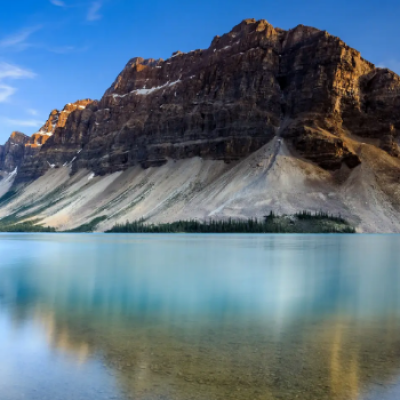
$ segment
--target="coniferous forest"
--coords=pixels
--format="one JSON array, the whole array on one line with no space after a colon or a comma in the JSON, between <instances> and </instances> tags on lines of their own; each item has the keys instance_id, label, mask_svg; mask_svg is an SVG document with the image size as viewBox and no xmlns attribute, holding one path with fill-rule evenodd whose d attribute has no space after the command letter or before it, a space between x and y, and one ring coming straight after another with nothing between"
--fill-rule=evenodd
<instances>
[{"instance_id":1,"label":"coniferous forest","mask_svg":"<svg viewBox=\"0 0 400 400\"><path fill-rule=\"evenodd\" d=\"M261 219L256 218L243 220L237 219L199 221L195 220L179 221L169 223L153 224L149 224L142 220L116 225L111 229L106 232L111 233L355 233L355 229L343 218L320 212L315 214L305 211L291 216L277 216L272 212Z\"/></svg>"}]
</instances>

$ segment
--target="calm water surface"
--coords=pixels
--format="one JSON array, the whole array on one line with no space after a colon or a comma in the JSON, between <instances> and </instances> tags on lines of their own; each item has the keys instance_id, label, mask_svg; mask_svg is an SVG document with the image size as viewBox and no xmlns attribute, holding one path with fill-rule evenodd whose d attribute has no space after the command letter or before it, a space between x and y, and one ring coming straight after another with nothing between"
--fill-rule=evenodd
<instances>
[{"instance_id":1,"label":"calm water surface","mask_svg":"<svg viewBox=\"0 0 400 400\"><path fill-rule=\"evenodd\" d=\"M400 399L400 235L148 235L0 234L0 400L92 400L115 399L171 400L328 399L359 400Z\"/></svg>"}]
</instances>

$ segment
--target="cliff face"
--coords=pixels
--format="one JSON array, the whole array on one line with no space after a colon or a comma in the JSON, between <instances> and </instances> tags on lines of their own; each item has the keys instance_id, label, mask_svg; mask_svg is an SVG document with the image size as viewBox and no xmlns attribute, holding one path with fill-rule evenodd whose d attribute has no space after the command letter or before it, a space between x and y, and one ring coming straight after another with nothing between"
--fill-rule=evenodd
<instances>
[{"instance_id":1,"label":"cliff face","mask_svg":"<svg viewBox=\"0 0 400 400\"><path fill-rule=\"evenodd\" d=\"M6 144L0 147L0 171L10 172L19 166L18 176L29 180L37 176L30 176L29 173L32 163L34 165L38 162L45 162L45 167L42 172L49 168L49 164L42 157L41 148L58 129L63 129L71 115L76 110L81 111L85 109L87 105L92 103L92 100L87 99L78 101L74 103L67 104L62 111L57 110L53 110L50 114L48 119L41 129L30 137L20 132L13 132Z\"/></svg>"},{"instance_id":2,"label":"cliff face","mask_svg":"<svg viewBox=\"0 0 400 400\"><path fill-rule=\"evenodd\" d=\"M21 132L13 131L5 145L0 145L0 169L9 172L13 171L21 165L24 159L24 155L25 143L29 142L30 138Z\"/></svg>"},{"instance_id":3,"label":"cliff face","mask_svg":"<svg viewBox=\"0 0 400 400\"><path fill-rule=\"evenodd\" d=\"M245 20L226 35L215 37L208 49L192 51L186 54L177 51L168 61L137 58L131 60L99 102L83 101L67 105L62 112L54 111L40 133L51 134L51 138L41 144L41 148L23 162L18 176L20 180L31 180L41 175L52 165L61 166L74 160L72 170L87 168L98 174L105 174L139 164L145 167L163 165L168 158L180 159L198 156L205 158L229 161L241 159L258 149L277 135L289 140L295 151L326 169L339 169L343 163L352 169L361 162L346 138L352 135L374 139L377 145L395 157L399 157L398 136L400 125L400 78L391 71L376 68L338 38L319 30L301 25L289 31L274 28L265 21Z\"/></svg>"}]
</instances>

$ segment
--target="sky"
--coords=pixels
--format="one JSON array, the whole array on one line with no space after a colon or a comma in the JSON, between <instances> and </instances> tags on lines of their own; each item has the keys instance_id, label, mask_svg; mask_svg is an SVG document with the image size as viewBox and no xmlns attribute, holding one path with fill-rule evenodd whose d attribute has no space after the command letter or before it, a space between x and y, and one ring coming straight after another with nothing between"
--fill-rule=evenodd
<instances>
[{"instance_id":1,"label":"sky","mask_svg":"<svg viewBox=\"0 0 400 400\"><path fill-rule=\"evenodd\" d=\"M317 27L343 39L346 43L360 51L363 57L379 66L385 66L400 74L400 25L398 21L400 14L400 2L396 0L339 0L333 1L309 0L126 0L5 0L1 4L0 23L0 143L4 143L12 131L17 130L30 135L39 129L53 109L62 109L66 103L86 98L100 99L130 58L138 56L146 58L168 58L175 50L188 51L209 46L214 36L228 32L242 20L248 18L265 19L277 28L289 29L301 24Z\"/></svg>"}]
</instances>

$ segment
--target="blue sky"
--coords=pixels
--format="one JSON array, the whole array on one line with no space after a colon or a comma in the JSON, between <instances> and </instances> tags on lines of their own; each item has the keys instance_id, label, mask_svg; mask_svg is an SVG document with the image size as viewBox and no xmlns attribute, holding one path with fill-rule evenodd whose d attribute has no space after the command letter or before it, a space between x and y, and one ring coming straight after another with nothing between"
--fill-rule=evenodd
<instances>
[{"instance_id":1,"label":"blue sky","mask_svg":"<svg viewBox=\"0 0 400 400\"><path fill-rule=\"evenodd\" d=\"M363 57L378 65L388 67L400 74L400 23L400 2L392 0L371 1L367 0L342 0L332 1L310 0L162 0L18 0L10 1L2 1L0 19L0 143L4 143L14 129L31 135L43 124L51 110L82 98L99 99L131 57L137 56L159 58L167 58L176 50L186 51L208 47L213 37L225 33L245 18L265 19L275 26L288 29L300 24L315 26L341 38L351 46L361 51Z\"/></svg>"}]
</instances>

